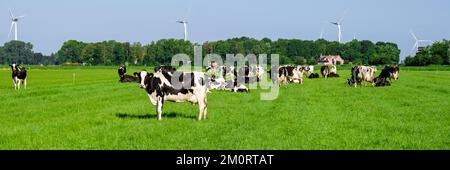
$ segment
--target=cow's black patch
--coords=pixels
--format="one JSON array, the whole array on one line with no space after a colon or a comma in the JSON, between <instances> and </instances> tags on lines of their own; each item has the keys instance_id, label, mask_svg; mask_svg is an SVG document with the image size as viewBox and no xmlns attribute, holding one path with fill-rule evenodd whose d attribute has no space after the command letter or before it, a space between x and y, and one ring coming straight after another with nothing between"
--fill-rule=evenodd
<instances>
[{"instance_id":1,"label":"cow's black patch","mask_svg":"<svg viewBox=\"0 0 450 170\"><path fill-rule=\"evenodd\" d=\"M12 79L15 79L17 77L18 79L22 79L23 80L27 78L27 70L23 67L22 67L19 65L15 65L15 67L11 66L13 65L8 65L11 67L12 73Z\"/></svg>"}]
</instances>

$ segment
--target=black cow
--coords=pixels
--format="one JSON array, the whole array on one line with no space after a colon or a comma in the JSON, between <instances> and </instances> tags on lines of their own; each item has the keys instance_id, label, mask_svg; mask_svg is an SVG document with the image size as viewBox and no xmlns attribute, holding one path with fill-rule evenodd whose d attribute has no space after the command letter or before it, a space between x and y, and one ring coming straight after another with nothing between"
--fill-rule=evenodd
<instances>
[{"instance_id":1,"label":"black cow","mask_svg":"<svg viewBox=\"0 0 450 170\"><path fill-rule=\"evenodd\" d=\"M26 80L27 82L27 72L25 68L21 67L22 66L15 64L9 65L11 68L12 72L12 76L14 88L16 91L16 89L20 90L20 87L21 81L24 85L25 90L27 86Z\"/></svg>"},{"instance_id":2,"label":"black cow","mask_svg":"<svg viewBox=\"0 0 450 170\"><path fill-rule=\"evenodd\" d=\"M120 79L119 81L122 82L134 82L138 83L139 81L138 75L139 75L136 71L133 75L135 76L125 75L126 71L126 67L127 66L123 65L119 67L118 72Z\"/></svg>"},{"instance_id":3,"label":"black cow","mask_svg":"<svg viewBox=\"0 0 450 170\"><path fill-rule=\"evenodd\" d=\"M312 73L307 77L310 79L312 79L319 78L319 74L317 73Z\"/></svg>"},{"instance_id":4,"label":"black cow","mask_svg":"<svg viewBox=\"0 0 450 170\"><path fill-rule=\"evenodd\" d=\"M399 72L400 68L397 66L393 67L389 65L386 65L384 69L382 71L379 76L381 78L389 78L389 79L393 78L394 80L398 80L399 76Z\"/></svg>"}]
</instances>

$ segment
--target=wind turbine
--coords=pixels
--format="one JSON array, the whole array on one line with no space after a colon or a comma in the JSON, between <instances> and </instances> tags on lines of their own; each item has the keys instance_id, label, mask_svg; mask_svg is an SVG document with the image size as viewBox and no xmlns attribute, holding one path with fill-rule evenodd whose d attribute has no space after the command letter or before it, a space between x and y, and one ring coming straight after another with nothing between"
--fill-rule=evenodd
<instances>
[{"instance_id":1,"label":"wind turbine","mask_svg":"<svg viewBox=\"0 0 450 170\"><path fill-rule=\"evenodd\" d=\"M184 30L184 41L187 41L187 23L188 23L186 19L184 19L176 22L183 24Z\"/></svg>"},{"instance_id":2,"label":"wind turbine","mask_svg":"<svg viewBox=\"0 0 450 170\"><path fill-rule=\"evenodd\" d=\"M329 22L332 24L337 26L338 30L338 42L341 43L342 37L342 29L341 31L342 27L342 22L340 21L336 21L338 22Z\"/></svg>"},{"instance_id":3,"label":"wind turbine","mask_svg":"<svg viewBox=\"0 0 450 170\"><path fill-rule=\"evenodd\" d=\"M183 24L184 30L184 41L187 41L188 40L187 36L188 36L187 26L188 22L187 19L191 11L191 6L192 8L191 4L190 4L187 12L184 18L184 19L177 21L178 23Z\"/></svg>"},{"instance_id":4,"label":"wind turbine","mask_svg":"<svg viewBox=\"0 0 450 170\"><path fill-rule=\"evenodd\" d=\"M423 42L427 42L434 43L434 41L430 40L422 40L417 38L417 37L412 30L410 32L412 36L415 40L415 43L411 51L411 53L412 55L414 51L418 52L419 50L419 43Z\"/></svg>"},{"instance_id":5,"label":"wind turbine","mask_svg":"<svg viewBox=\"0 0 450 170\"><path fill-rule=\"evenodd\" d=\"M344 13L344 14L338 21L334 22L329 22L332 24L337 26L338 30L338 42L341 43L342 41L342 24L343 26L342 22L344 17L347 12L346 10Z\"/></svg>"},{"instance_id":6,"label":"wind turbine","mask_svg":"<svg viewBox=\"0 0 450 170\"><path fill-rule=\"evenodd\" d=\"M14 26L14 32L15 36L14 40L17 41L18 39L18 28L17 24L20 18L24 18L26 16L21 16L15 17L10 9L11 21L12 21L10 29L8 36L9 38L13 29Z\"/></svg>"},{"instance_id":7,"label":"wind turbine","mask_svg":"<svg viewBox=\"0 0 450 170\"><path fill-rule=\"evenodd\" d=\"M319 39L323 39L324 29L325 28L322 28Z\"/></svg>"}]
</instances>

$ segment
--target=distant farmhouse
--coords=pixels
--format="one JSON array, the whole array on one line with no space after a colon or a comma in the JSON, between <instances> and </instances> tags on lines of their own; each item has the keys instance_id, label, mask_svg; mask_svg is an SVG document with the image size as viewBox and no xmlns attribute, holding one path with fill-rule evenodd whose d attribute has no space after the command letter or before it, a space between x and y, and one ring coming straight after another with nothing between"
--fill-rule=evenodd
<instances>
[{"instance_id":1,"label":"distant farmhouse","mask_svg":"<svg viewBox=\"0 0 450 170\"><path fill-rule=\"evenodd\" d=\"M344 64L344 60L342 59L340 55L330 55L326 56L320 56L318 63L320 64L327 65L331 65L338 64L342 65Z\"/></svg>"}]
</instances>

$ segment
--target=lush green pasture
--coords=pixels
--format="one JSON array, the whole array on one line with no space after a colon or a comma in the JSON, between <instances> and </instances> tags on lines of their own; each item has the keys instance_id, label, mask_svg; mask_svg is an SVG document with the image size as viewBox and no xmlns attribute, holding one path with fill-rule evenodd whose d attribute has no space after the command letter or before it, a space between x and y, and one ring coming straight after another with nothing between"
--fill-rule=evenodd
<instances>
[{"instance_id":1,"label":"lush green pasture","mask_svg":"<svg viewBox=\"0 0 450 170\"><path fill-rule=\"evenodd\" d=\"M213 92L209 94L209 119L205 121L196 121L198 107L187 103L179 104L167 102L164 109L163 120L158 122L155 117L155 108L150 104L145 91L138 88L136 84L119 84L116 69L111 67L72 68L58 67L46 67L42 70L37 67L29 70L28 90L14 91L9 70L0 68L0 149L450 149L450 71L424 71L420 69L402 69L399 81L394 82L392 86L379 88L366 87L350 88L345 83L345 79L349 77L349 70L340 70L341 78L306 80L304 85L293 84L281 87L278 99L271 101L260 101L260 94L264 90L253 90L249 93ZM127 69L129 73L138 71L139 67Z\"/></svg>"}]
</instances>

